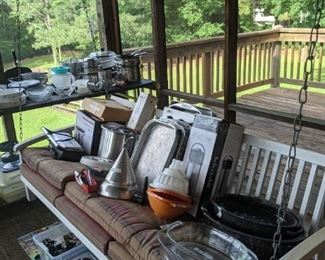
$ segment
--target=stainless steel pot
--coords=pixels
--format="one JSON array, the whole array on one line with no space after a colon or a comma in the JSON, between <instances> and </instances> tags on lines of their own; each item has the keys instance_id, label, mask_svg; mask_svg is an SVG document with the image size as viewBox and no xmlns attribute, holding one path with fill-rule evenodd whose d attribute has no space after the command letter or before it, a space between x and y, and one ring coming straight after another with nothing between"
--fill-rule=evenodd
<instances>
[{"instance_id":1,"label":"stainless steel pot","mask_svg":"<svg viewBox=\"0 0 325 260\"><path fill-rule=\"evenodd\" d=\"M115 161L123 148L126 148L129 154L131 155L138 137L138 134L132 130L131 130L120 124L116 123L108 123L101 126L102 130L99 148L98 156L109 159Z\"/></svg>"}]
</instances>

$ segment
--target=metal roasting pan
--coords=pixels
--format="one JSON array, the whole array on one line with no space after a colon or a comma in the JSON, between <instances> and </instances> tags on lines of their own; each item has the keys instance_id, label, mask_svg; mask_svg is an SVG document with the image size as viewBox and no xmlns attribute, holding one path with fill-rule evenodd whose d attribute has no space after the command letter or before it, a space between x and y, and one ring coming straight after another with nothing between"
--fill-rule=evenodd
<instances>
[{"instance_id":1,"label":"metal roasting pan","mask_svg":"<svg viewBox=\"0 0 325 260\"><path fill-rule=\"evenodd\" d=\"M179 125L174 123L174 121L167 119L153 119L146 124L135 147L131 160L138 186L139 190L142 191L145 178L147 175L149 183L153 181L157 174L159 174L163 169L169 165L177 152L178 152L179 146L183 141L184 137L183 131Z\"/></svg>"}]
</instances>

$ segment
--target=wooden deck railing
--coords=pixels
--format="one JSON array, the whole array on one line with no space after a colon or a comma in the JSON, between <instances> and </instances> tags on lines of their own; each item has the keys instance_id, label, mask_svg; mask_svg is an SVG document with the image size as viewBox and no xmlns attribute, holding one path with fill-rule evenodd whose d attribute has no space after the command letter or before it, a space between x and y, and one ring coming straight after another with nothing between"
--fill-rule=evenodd
<instances>
[{"instance_id":1,"label":"wooden deck railing","mask_svg":"<svg viewBox=\"0 0 325 260\"><path fill-rule=\"evenodd\" d=\"M238 92L263 85L270 84L276 88L281 83L298 84L302 84L304 63L307 53L310 29L297 29L278 28L274 29L256 32L239 34L238 40L237 59L237 84ZM197 95L204 97L218 98L223 96L223 61L224 37L216 37L202 40L198 40L181 43L171 44L167 45L168 87L175 94L185 93ZM317 55L315 58L315 66L314 73L311 79L310 86L324 88L325 86L325 67L322 74L322 69L324 65L323 50L325 39L325 30L321 29L317 49ZM143 71L144 77L151 79L155 79L153 56L151 47L143 48L149 53L142 58L143 64Z\"/></svg>"}]
</instances>

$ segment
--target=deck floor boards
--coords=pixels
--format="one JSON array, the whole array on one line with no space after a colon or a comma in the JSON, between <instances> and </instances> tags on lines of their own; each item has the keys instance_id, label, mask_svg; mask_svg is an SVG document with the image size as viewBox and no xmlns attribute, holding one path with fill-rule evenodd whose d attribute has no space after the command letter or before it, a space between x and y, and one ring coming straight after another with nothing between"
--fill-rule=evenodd
<instances>
[{"instance_id":1,"label":"deck floor boards","mask_svg":"<svg viewBox=\"0 0 325 260\"><path fill-rule=\"evenodd\" d=\"M245 127L247 133L283 143L290 144L292 139L293 128L292 124L287 123L267 118L250 115L243 113L237 113L237 122ZM297 113L299 105L298 100L298 91L296 90L280 88L272 88L257 93L243 96L239 98L237 102L243 104L247 104L280 111L292 113ZM325 154L325 131L318 130L310 128L303 127L300 136L299 147ZM304 107L304 115L311 117L325 119L325 95L313 93L308 93L308 100ZM214 108L218 115L223 116L223 110L219 108Z\"/></svg>"}]
</instances>

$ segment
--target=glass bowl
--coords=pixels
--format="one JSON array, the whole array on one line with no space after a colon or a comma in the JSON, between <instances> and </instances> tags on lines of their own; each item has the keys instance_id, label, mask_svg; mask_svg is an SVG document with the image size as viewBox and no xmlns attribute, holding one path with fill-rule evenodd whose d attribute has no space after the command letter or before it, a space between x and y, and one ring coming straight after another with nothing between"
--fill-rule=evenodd
<instances>
[{"instance_id":1,"label":"glass bowl","mask_svg":"<svg viewBox=\"0 0 325 260\"><path fill-rule=\"evenodd\" d=\"M230 260L257 260L256 255L246 247L243 243L229 235L215 228L204 224L193 222L186 222L176 221L176 222L163 226L161 231L158 233L158 237L161 247L162 259L207 259Z\"/></svg>"}]
</instances>

